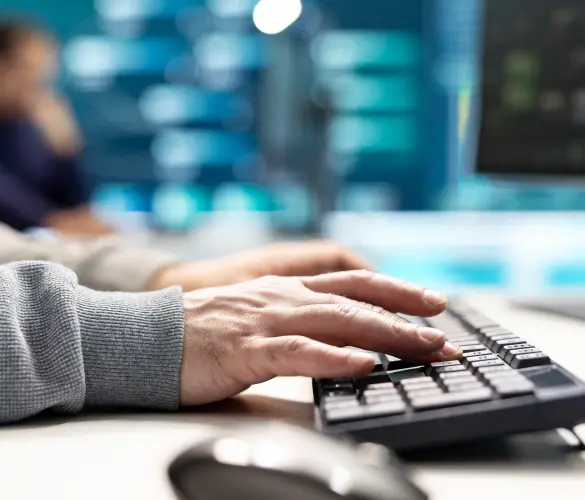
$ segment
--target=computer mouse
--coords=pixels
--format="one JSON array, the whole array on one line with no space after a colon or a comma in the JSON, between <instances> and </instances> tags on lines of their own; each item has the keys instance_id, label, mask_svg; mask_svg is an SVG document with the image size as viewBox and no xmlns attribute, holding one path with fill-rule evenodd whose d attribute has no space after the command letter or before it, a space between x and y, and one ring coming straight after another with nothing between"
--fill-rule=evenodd
<instances>
[{"instance_id":1,"label":"computer mouse","mask_svg":"<svg viewBox=\"0 0 585 500\"><path fill-rule=\"evenodd\" d=\"M347 441L341 441L312 430L280 422L253 421L238 425L219 427L213 435L184 452L173 461L169 468L169 475L176 494L182 500L428 500L427 496L411 482L405 470L393 454L381 446L373 444L357 444Z\"/></svg>"}]
</instances>

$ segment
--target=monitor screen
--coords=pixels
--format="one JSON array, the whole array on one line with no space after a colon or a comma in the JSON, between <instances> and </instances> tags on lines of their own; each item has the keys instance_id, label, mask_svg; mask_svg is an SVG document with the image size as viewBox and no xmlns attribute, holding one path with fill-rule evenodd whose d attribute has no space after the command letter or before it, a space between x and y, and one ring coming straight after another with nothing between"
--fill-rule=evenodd
<instances>
[{"instance_id":1,"label":"monitor screen","mask_svg":"<svg viewBox=\"0 0 585 500\"><path fill-rule=\"evenodd\" d=\"M478 173L542 176L580 175L585 173L585 2L581 0L486 0L483 15L483 51L481 61L481 121L477 163Z\"/></svg>"}]
</instances>

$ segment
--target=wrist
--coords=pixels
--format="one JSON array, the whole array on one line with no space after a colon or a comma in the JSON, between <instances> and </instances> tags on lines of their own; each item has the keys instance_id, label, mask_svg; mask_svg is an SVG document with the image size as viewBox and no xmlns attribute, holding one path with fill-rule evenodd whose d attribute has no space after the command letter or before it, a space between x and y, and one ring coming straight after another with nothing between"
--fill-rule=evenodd
<instances>
[{"instance_id":1,"label":"wrist","mask_svg":"<svg viewBox=\"0 0 585 500\"><path fill-rule=\"evenodd\" d=\"M161 409L177 409L179 402L179 381L185 325L184 320L184 303L179 289L175 288L157 292L134 294L109 294L80 287L77 299L81 331L86 387L85 406L92 407L131 406Z\"/></svg>"}]
</instances>

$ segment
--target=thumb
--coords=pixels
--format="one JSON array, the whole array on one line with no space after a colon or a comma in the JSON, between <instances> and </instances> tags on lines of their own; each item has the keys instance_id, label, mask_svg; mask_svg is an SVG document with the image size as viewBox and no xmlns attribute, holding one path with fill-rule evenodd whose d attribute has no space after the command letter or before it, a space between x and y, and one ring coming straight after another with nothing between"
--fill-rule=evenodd
<instances>
[{"instance_id":1,"label":"thumb","mask_svg":"<svg viewBox=\"0 0 585 500\"><path fill-rule=\"evenodd\" d=\"M300 336L285 336L260 340L263 345L259 352L263 352L264 362L268 364L268 368L274 376L304 376L314 378L349 378L366 376L373 370L375 362L374 358L367 354L333 346Z\"/></svg>"}]
</instances>

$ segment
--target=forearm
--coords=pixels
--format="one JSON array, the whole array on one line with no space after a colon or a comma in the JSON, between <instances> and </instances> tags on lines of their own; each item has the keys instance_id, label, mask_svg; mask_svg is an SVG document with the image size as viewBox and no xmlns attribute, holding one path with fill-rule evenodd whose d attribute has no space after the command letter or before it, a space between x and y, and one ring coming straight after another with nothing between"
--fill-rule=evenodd
<instances>
[{"instance_id":1,"label":"forearm","mask_svg":"<svg viewBox=\"0 0 585 500\"><path fill-rule=\"evenodd\" d=\"M178 288L142 294L108 293L92 291L78 285L75 275L64 267L36 262L22 262L0 267L0 397L0 422L13 422L49 410L72 413L85 408L131 406L165 409L177 408L179 399L179 377L184 326L182 297Z\"/></svg>"},{"instance_id":2,"label":"forearm","mask_svg":"<svg viewBox=\"0 0 585 500\"><path fill-rule=\"evenodd\" d=\"M74 271L82 285L97 290L138 292L150 289L152 280L178 260L171 255L142 248L132 248L124 246L115 237L90 241L79 241L60 239L53 241L39 241L15 231L5 226L0 225L0 265L21 260L29 260L48 261L64 265Z\"/></svg>"}]
</instances>

